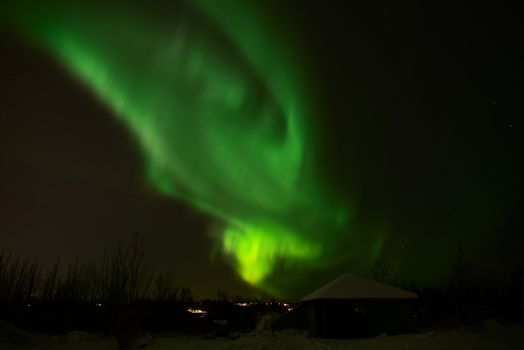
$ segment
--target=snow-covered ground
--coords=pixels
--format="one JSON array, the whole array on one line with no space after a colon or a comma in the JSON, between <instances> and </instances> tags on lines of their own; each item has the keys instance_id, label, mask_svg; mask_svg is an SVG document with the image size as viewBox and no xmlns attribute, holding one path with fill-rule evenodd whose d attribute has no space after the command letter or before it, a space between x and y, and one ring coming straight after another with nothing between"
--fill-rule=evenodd
<instances>
[{"instance_id":1,"label":"snow-covered ground","mask_svg":"<svg viewBox=\"0 0 524 350\"><path fill-rule=\"evenodd\" d=\"M233 340L226 338L209 339L194 337L165 337L155 339L154 344L147 348L157 350L199 350L203 349L218 350L232 349L237 350L363 350L411 349L432 350L440 349L455 350L485 349L490 350L513 349L524 350L524 325L505 326L493 325L483 333L464 333L452 334L434 331L425 333L393 336L385 336L368 339L327 339L309 338L300 333L290 332L243 335ZM0 350L92 350L117 349L115 341L110 339L105 339L92 335L75 339L69 344L56 344L56 340L52 337L22 333L9 335L4 326L4 330L0 329Z\"/></svg>"}]
</instances>

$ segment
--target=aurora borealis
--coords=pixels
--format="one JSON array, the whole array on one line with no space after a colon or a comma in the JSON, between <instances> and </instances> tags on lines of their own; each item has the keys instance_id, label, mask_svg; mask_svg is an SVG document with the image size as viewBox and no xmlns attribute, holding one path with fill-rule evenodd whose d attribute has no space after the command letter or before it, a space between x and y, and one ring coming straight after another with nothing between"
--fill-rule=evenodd
<instances>
[{"instance_id":1,"label":"aurora borealis","mask_svg":"<svg viewBox=\"0 0 524 350\"><path fill-rule=\"evenodd\" d=\"M219 7L203 0L196 8L210 14L210 19L192 8L182 7L174 10L175 16L165 23L156 16L141 15L131 8L123 14L110 8L91 9L77 5L62 5L58 8L14 8L10 11L16 26L38 44L53 50L55 57L100 98L138 139L142 147L148 181L161 193L183 200L224 223L226 227L218 237L225 253L230 254L242 278L251 284L278 291L263 282L272 274L278 259L305 266L327 264L325 253L333 248L328 242L336 242L334 236L346 213L333 199L323 197L322 184L316 182L314 165L308 152L313 152L310 129L311 107L306 94L307 78L303 76L290 43L280 42L277 35L263 25L264 19L251 5L239 1L223 2Z\"/></svg>"},{"instance_id":2,"label":"aurora borealis","mask_svg":"<svg viewBox=\"0 0 524 350\"><path fill-rule=\"evenodd\" d=\"M518 161L519 69L522 57L515 49L508 26L489 31L482 24L495 15L506 19L506 12L448 8L443 5L332 2L328 6L311 1L188 0L184 1L8 1L0 4L0 33L4 38L4 109L0 121L4 132L1 159L6 166L0 191L9 208L0 217L6 238L0 244L23 251L30 237L51 237L40 245L55 254L63 244L81 256L85 246L98 248L136 229L157 242L152 251L159 257L161 267L174 265L188 285L205 269L210 291L226 276L234 275L254 288L276 296L299 295L342 272L368 273L371 261L379 255L395 265L400 278L425 283L445 277L449 259L459 241L480 261L500 260L514 265L515 232L519 231L520 166Z\"/></svg>"}]
</instances>

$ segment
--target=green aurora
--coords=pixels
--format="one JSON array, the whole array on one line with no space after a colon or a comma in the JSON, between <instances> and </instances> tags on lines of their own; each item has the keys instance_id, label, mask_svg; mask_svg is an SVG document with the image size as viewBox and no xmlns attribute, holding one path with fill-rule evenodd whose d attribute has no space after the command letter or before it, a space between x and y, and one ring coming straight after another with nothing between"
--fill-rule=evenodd
<instances>
[{"instance_id":1,"label":"green aurora","mask_svg":"<svg viewBox=\"0 0 524 350\"><path fill-rule=\"evenodd\" d=\"M327 194L329 190L322 182L315 165L315 118L320 118L313 103L312 91L299 49L294 47L284 24L252 1L198 1L171 5L169 15L152 12L127 4L123 12L116 6L62 2L8 5L4 20L21 35L57 59L93 92L136 137L142 149L147 179L161 193L184 201L215 218L224 226L216 236L218 244L245 281L276 295L282 295L286 290L275 276L285 271L333 265L339 258L337 245L348 230L349 206Z\"/></svg>"}]
</instances>

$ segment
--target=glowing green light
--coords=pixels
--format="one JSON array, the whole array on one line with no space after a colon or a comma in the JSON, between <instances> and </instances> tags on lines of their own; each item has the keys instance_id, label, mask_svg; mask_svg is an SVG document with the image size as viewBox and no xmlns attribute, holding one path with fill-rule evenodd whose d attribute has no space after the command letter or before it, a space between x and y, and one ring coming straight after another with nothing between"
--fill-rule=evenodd
<instances>
[{"instance_id":1,"label":"glowing green light","mask_svg":"<svg viewBox=\"0 0 524 350\"><path fill-rule=\"evenodd\" d=\"M345 211L330 204L315 176L311 159L310 103L306 92L307 80L300 68L298 56L250 1L202 1L194 1L198 8L186 7L175 9L172 17L167 18L129 7L124 11L63 3L57 7L34 4L32 8L15 5L7 11L8 19L34 40L53 50L57 58L94 92L136 136L141 145L146 163L146 175L155 188L166 195L178 197L224 222L226 226L220 240L225 253L232 255L239 273L247 282L263 287L280 259L309 263L320 259L327 246L336 244L333 234L335 228L344 224Z\"/></svg>"},{"instance_id":2,"label":"glowing green light","mask_svg":"<svg viewBox=\"0 0 524 350\"><path fill-rule=\"evenodd\" d=\"M275 262L281 257L286 257L299 260L306 260L317 259L321 254L321 247L317 244L301 239L299 235L288 231L282 228L272 227L250 228L252 227L237 227L231 226L224 231L223 243L225 251L236 257L238 263L240 275L248 282L256 285L262 282L273 271Z\"/></svg>"}]
</instances>

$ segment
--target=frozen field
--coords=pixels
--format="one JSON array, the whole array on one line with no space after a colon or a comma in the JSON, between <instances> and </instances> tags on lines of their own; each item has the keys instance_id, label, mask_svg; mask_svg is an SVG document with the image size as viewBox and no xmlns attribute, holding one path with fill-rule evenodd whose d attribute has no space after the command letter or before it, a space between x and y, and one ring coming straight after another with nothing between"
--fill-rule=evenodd
<instances>
[{"instance_id":1,"label":"frozen field","mask_svg":"<svg viewBox=\"0 0 524 350\"><path fill-rule=\"evenodd\" d=\"M147 348L158 350L173 350L177 349L190 350L213 349L256 350L331 350L345 349L364 350L401 349L416 349L427 350L440 349L459 350L482 349L490 350L509 349L524 349L524 344L522 340L524 333L524 325L516 326L493 326L487 331L483 333L465 333L451 334L444 332L432 332L393 336L385 336L368 339L352 339L354 340L308 338L300 334L291 332L285 333L254 335L245 335L233 340L226 338L207 339L194 337L167 337L155 339L153 344ZM114 340L90 336L82 340L77 340L72 344L63 344L57 345L55 338L30 334L6 335L5 328L2 335L0 332L0 350L19 350L23 349L44 350L78 350L117 349L116 345ZM10 340L6 341L8 335Z\"/></svg>"}]
</instances>

